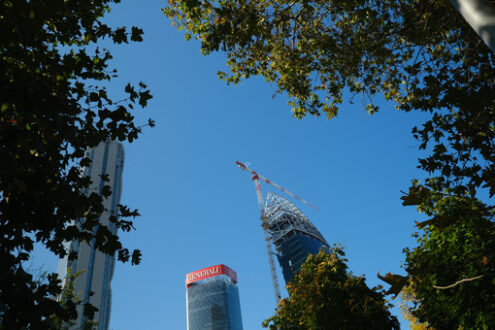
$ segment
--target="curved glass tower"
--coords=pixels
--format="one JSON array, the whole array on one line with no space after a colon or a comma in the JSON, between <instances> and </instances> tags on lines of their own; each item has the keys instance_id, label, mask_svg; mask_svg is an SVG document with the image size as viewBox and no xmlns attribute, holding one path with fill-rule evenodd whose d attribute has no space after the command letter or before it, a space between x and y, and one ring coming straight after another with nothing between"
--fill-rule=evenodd
<instances>
[{"instance_id":1,"label":"curved glass tower","mask_svg":"<svg viewBox=\"0 0 495 330\"><path fill-rule=\"evenodd\" d=\"M224 265L216 265L186 275L187 324L187 330L242 330L242 324L239 295L237 284L237 276L235 271Z\"/></svg>"},{"instance_id":2,"label":"curved glass tower","mask_svg":"<svg viewBox=\"0 0 495 330\"><path fill-rule=\"evenodd\" d=\"M291 281L296 273L300 270L301 266L310 254L317 254L322 247L328 250L329 245L317 229L298 208L288 201L280 196L269 192L266 200L265 213L268 223L268 231L277 250L277 256L281 267L285 282L287 283Z\"/></svg>"}]
</instances>

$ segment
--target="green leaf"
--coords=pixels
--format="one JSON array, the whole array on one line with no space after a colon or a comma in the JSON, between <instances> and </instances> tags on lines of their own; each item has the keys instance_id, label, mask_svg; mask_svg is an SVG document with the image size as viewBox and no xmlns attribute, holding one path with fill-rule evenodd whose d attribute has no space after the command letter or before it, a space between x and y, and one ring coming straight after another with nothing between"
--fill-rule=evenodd
<instances>
[{"instance_id":1,"label":"green leaf","mask_svg":"<svg viewBox=\"0 0 495 330\"><path fill-rule=\"evenodd\" d=\"M408 277L394 274L391 274L390 272L383 276L378 273L377 275L381 280L385 282L391 286L387 292L387 294L392 294L396 297L408 283L409 279Z\"/></svg>"}]
</instances>

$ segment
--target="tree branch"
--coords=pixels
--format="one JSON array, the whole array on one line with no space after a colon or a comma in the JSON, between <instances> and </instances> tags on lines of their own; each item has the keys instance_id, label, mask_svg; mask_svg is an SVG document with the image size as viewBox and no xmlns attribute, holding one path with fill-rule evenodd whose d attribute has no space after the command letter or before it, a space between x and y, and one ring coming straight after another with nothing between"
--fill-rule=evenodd
<instances>
[{"instance_id":1,"label":"tree branch","mask_svg":"<svg viewBox=\"0 0 495 330\"><path fill-rule=\"evenodd\" d=\"M439 286L433 285L433 288L444 290L447 289L454 287L464 282L467 282L476 280L481 278L485 276L486 275L480 275L470 278L466 278L458 281L450 285L444 286Z\"/></svg>"}]
</instances>

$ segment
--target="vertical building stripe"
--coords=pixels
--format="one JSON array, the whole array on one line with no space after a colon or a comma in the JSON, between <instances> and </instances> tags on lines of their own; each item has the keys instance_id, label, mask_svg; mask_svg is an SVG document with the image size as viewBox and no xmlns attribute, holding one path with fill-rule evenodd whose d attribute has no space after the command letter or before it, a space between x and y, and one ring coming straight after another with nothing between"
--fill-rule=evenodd
<instances>
[{"instance_id":1,"label":"vertical building stripe","mask_svg":"<svg viewBox=\"0 0 495 330\"><path fill-rule=\"evenodd\" d=\"M95 246L95 238L93 238L91 242L90 249L90 254L87 272L86 284L85 289L83 301L83 305L89 302L90 295L93 276L95 256L96 251ZM102 167L98 193L101 197L102 192L105 182L102 177L107 174L107 167L109 146L109 142L105 142ZM81 327L82 329L87 318L83 315L81 319ZM99 225L97 225L93 228L94 234L98 229Z\"/></svg>"},{"instance_id":2,"label":"vertical building stripe","mask_svg":"<svg viewBox=\"0 0 495 330\"><path fill-rule=\"evenodd\" d=\"M100 307L98 325L99 330L103 330L108 329L110 314L110 310L111 292L109 286L113 275L113 271L115 256L109 255L105 255L104 271L104 275L102 289L102 293L100 303ZM122 145L118 145L116 152L116 159L112 190L112 198L110 211L110 215L118 217L117 205L120 200L124 155ZM115 222L110 222L108 225L109 230L112 234L116 234Z\"/></svg>"}]
</instances>

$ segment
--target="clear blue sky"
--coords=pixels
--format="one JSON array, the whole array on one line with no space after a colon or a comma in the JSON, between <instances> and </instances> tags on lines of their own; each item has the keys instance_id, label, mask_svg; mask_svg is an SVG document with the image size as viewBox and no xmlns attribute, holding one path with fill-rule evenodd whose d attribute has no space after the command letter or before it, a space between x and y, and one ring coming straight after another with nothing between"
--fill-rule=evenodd
<instances>
[{"instance_id":1,"label":"clear blue sky","mask_svg":"<svg viewBox=\"0 0 495 330\"><path fill-rule=\"evenodd\" d=\"M143 43L112 47L115 65L121 76L112 83L111 91L120 91L126 83L143 81L148 84L154 96L146 110L136 110L136 122L144 124L149 116L155 119L158 126L148 130L134 143L126 144L122 203L138 209L142 215L136 222L137 231L122 235L125 246L143 250L143 261L139 267L118 263L112 284L113 299L110 328L119 330L134 329L186 329L185 273L223 262L238 272L243 322L245 330L261 329L261 322L274 313L274 298L254 187L249 175L234 166L236 160L252 163L252 168L319 207L319 212L295 202L330 243L340 243L345 247L351 272L358 275L365 274L369 286L380 284L375 274L389 271L402 273L403 248L413 245L414 220L422 219L414 208L401 206L400 191L408 188L411 179L423 177L417 169L418 144L411 136L411 128L422 121L422 115L399 113L390 104L373 117L365 115L358 96L353 104L345 102L337 118L329 121L322 117L297 120L292 117L283 95L272 98L275 87L255 78L236 86L228 86L216 76L217 70L224 68L224 55L201 56L197 41L186 42L160 10L167 2L127 0L114 8L106 20L112 26L137 25L145 30ZM56 271L56 259L39 249L34 261L48 270ZM264 185L264 193L272 188Z\"/></svg>"}]
</instances>

